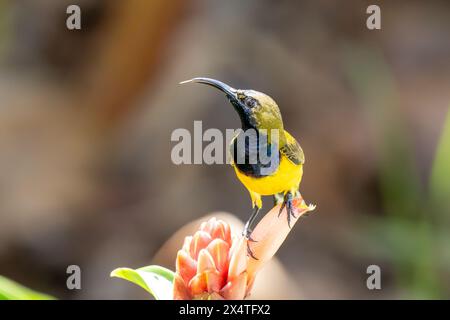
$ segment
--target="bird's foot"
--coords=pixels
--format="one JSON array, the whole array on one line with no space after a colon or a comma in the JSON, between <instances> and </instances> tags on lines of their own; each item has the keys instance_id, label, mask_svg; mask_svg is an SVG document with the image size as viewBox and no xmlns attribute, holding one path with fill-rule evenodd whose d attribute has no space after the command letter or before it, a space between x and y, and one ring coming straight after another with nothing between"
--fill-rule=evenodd
<instances>
[{"instance_id":1,"label":"bird's foot","mask_svg":"<svg viewBox=\"0 0 450 320\"><path fill-rule=\"evenodd\" d=\"M250 218L245 225L242 234L242 236L246 238L247 240L247 252L249 256L256 260L258 260L254 254L253 253L250 247L250 242L258 242L252 238L251 235L253 231L252 228L253 223L255 220L260 209L260 206L255 206L252 214Z\"/></svg>"},{"instance_id":2,"label":"bird's foot","mask_svg":"<svg viewBox=\"0 0 450 320\"><path fill-rule=\"evenodd\" d=\"M250 242L258 242L251 237L252 230L246 225L244 228L242 235L244 237L247 239L247 254L252 258L256 260L258 260L259 259L255 256L250 247Z\"/></svg>"},{"instance_id":3,"label":"bird's foot","mask_svg":"<svg viewBox=\"0 0 450 320\"><path fill-rule=\"evenodd\" d=\"M287 219L288 225L291 229L291 219L292 217L296 219L297 217L298 212L297 208L293 205L293 197L291 192L287 192L284 198L284 201L281 206L278 216L279 217L284 209L286 208L287 212Z\"/></svg>"},{"instance_id":4,"label":"bird's foot","mask_svg":"<svg viewBox=\"0 0 450 320\"><path fill-rule=\"evenodd\" d=\"M252 238L251 235L253 231L254 230L252 230L246 225L244 228L243 233L242 231L242 236L246 238L248 241L253 242L258 242Z\"/></svg>"},{"instance_id":5,"label":"bird's foot","mask_svg":"<svg viewBox=\"0 0 450 320\"><path fill-rule=\"evenodd\" d=\"M251 249L249 244L247 241L247 253L251 258L255 260L259 260L254 254Z\"/></svg>"}]
</instances>

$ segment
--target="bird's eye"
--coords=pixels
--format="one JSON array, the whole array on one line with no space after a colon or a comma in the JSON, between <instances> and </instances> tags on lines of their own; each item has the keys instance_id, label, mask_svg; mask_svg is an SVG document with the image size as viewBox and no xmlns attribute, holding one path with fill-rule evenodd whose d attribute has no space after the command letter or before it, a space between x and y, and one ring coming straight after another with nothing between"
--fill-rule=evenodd
<instances>
[{"instance_id":1,"label":"bird's eye","mask_svg":"<svg viewBox=\"0 0 450 320\"><path fill-rule=\"evenodd\" d=\"M250 108L252 108L256 106L257 105L257 101L254 99L250 97L246 97L244 101L245 105Z\"/></svg>"}]
</instances>

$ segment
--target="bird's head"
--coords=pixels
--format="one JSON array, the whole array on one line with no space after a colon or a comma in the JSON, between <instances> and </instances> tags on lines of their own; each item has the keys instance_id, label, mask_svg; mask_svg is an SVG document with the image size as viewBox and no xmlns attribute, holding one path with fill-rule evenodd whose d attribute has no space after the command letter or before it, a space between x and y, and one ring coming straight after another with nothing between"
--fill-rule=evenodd
<instances>
[{"instance_id":1,"label":"bird's head","mask_svg":"<svg viewBox=\"0 0 450 320\"><path fill-rule=\"evenodd\" d=\"M278 106L274 100L269 96L263 93L254 90L238 89L233 88L222 82L214 79L199 77L181 82L181 84L193 82L204 84L214 87L225 93L227 97L239 115L244 130L252 128L257 130L264 129L268 130L277 129L283 132L283 124L281 114Z\"/></svg>"}]
</instances>

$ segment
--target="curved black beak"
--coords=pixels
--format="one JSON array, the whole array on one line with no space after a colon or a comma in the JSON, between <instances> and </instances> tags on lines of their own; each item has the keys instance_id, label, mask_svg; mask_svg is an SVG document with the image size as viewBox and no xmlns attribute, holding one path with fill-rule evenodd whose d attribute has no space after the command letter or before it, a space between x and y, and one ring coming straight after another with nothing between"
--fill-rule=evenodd
<instances>
[{"instance_id":1,"label":"curved black beak","mask_svg":"<svg viewBox=\"0 0 450 320\"><path fill-rule=\"evenodd\" d=\"M225 93L228 99L231 103L239 115L243 128L247 128L251 127L248 112L244 104L240 100L238 96L238 90L220 81L214 79L201 77L197 77L192 79L180 82L180 84L191 83L191 82L205 84L213 87Z\"/></svg>"},{"instance_id":2,"label":"curved black beak","mask_svg":"<svg viewBox=\"0 0 450 320\"><path fill-rule=\"evenodd\" d=\"M197 77L192 79L180 82L180 84L191 83L191 82L195 83L199 83L208 85L218 89L225 93L228 97L229 98L236 101L237 99L237 90L226 84L220 81L214 79L201 77Z\"/></svg>"}]
</instances>

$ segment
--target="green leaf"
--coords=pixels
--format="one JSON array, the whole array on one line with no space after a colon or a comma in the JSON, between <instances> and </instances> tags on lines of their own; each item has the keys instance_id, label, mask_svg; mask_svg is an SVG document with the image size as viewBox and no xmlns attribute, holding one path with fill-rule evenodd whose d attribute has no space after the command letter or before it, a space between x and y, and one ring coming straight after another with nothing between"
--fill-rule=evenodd
<instances>
[{"instance_id":1,"label":"green leaf","mask_svg":"<svg viewBox=\"0 0 450 320\"><path fill-rule=\"evenodd\" d=\"M45 294L39 293L23 286L7 278L0 276L0 300L52 300L56 298Z\"/></svg>"},{"instance_id":2,"label":"green leaf","mask_svg":"<svg viewBox=\"0 0 450 320\"><path fill-rule=\"evenodd\" d=\"M111 277L118 277L129 281L138 285L147 291L158 300L172 300L172 296L174 273L170 270L160 266L152 265L137 269L123 268L117 268L111 272Z\"/></svg>"}]
</instances>

